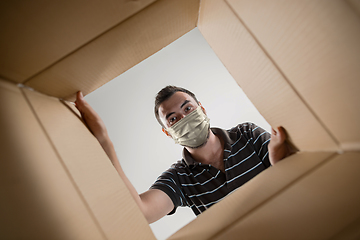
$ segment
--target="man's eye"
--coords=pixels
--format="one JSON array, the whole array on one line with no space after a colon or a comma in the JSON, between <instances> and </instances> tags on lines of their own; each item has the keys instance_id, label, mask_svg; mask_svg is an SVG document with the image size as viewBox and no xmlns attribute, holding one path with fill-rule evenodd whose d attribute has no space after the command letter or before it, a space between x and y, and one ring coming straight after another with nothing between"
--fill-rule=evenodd
<instances>
[{"instance_id":1,"label":"man's eye","mask_svg":"<svg viewBox=\"0 0 360 240\"><path fill-rule=\"evenodd\" d=\"M172 123L176 121L176 117L173 117L169 119L169 122Z\"/></svg>"},{"instance_id":2,"label":"man's eye","mask_svg":"<svg viewBox=\"0 0 360 240\"><path fill-rule=\"evenodd\" d=\"M185 112L187 112L191 110L191 108L192 107L188 106L185 108Z\"/></svg>"}]
</instances>

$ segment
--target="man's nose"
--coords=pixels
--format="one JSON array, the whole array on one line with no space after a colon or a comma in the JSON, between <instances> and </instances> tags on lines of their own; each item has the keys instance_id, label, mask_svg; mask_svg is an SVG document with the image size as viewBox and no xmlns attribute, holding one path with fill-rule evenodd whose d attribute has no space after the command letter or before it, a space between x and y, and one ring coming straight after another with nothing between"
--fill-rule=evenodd
<instances>
[{"instance_id":1,"label":"man's nose","mask_svg":"<svg viewBox=\"0 0 360 240\"><path fill-rule=\"evenodd\" d=\"M180 115L180 119L178 120L180 120L186 116L187 115L183 113L181 114Z\"/></svg>"}]
</instances>

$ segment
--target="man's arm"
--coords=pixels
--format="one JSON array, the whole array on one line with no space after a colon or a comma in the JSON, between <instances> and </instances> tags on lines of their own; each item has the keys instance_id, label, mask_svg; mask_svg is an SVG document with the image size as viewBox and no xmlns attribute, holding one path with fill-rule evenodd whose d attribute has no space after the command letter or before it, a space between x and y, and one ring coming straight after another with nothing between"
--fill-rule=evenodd
<instances>
[{"instance_id":1,"label":"man's arm","mask_svg":"<svg viewBox=\"0 0 360 240\"><path fill-rule=\"evenodd\" d=\"M126 176L122 169L117 157L113 144L108 135L105 125L99 116L85 100L81 92L78 92L76 102L75 100L75 105L80 112L83 120L93 134L97 139L109 158L120 176L129 190L134 199L145 216L148 222L151 223L156 221L161 218L167 214L172 210L174 206L172 201L168 195L162 191L155 189L151 189L139 195L131 183Z\"/></svg>"}]
</instances>

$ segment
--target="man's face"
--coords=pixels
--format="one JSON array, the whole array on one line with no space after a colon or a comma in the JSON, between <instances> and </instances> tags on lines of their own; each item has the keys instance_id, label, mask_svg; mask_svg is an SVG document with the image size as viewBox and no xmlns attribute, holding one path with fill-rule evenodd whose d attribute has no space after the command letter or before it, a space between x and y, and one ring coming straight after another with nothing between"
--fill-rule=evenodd
<instances>
[{"instance_id":1,"label":"man's face","mask_svg":"<svg viewBox=\"0 0 360 240\"><path fill-rule=\"evenodd\" d=\"M160 119L165 127L165 128L169 128L181 119L196 109L198 106L197 102L192 97L187 94L183 92L176 92L168 99L162 103L159 107L159 115Z\"/></svg>"}]
</instances>

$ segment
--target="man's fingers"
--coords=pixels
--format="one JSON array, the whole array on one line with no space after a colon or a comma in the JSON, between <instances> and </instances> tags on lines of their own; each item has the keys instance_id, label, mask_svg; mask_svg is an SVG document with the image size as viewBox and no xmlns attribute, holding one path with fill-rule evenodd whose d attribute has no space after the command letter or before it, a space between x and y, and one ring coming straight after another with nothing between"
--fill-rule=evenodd
<instances>
[{"instance_id":1,"label":"man's fingers","mask_svg":"<svg viewBox=\"0 0 360 240\"><path fill-rule=\"evenodd\" d=\"M272 135L276 135L276 130L275 132L274 128L271 128L271 133Z\"/></svg>"},{"instance_id":2,"label":"man's fingers","mask_svg":"<svg viewBox=\"0 0 360 240\"><path fill-rule=\"evenodd\" d=\"M272 128L272 135L275 137L281 142L285 141L286 137L286 135L285 131L283 127L279 126L280 127Z\"/></svg>"},{"instance_id":3,"label":"man's fingers","mask_svg":"<svg viewBox=\"0 0 360 240\"><path fill-rule=\"evenodd\" d=\"M91 107L90 106L86 101L83 96L82 92L80 91L78 91L76 97L75 105L80 112L83 113L84 111L88 111Z\"/></svg>"},{"instance_id":4,"label":"man's fingers","mask_svg":"<svg viewBox=\"0 0 360 240\"><path fill-rule=\"evenodd\" d=\"M277 127L277 130L280 141L283 142L286 140L286 133L283 127L279 126L281 127Z\"/></svg>"},{"instance_id":5,"label":"man's fingers","mask_svg":"<svg viewBox=\"0 0 360 240\"><path fill-rule=\"evenodd\" d=\"M80 91L78 91L76 95L76 99L75 103L80 104L78 103L82 103L84 99L83 96L82 92Z\"/></svg>"}]
</instances>

